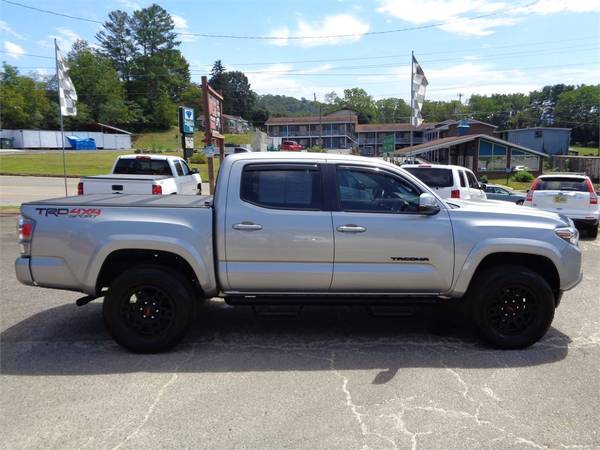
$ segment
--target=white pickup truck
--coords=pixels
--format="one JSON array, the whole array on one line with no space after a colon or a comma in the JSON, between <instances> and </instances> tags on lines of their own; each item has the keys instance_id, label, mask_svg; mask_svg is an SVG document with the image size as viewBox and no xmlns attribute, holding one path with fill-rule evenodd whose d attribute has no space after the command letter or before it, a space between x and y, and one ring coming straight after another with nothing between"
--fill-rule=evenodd
<instances>
[{"instance_id":1,"label":"white pickup truck","mask_svg":"<svg viewBox=\"0 0 600 450\"><path fill-rule=\"evenodd\" d=\"M115 162L110 174L104 175L83 177L78 184L78 195L99 194L142 194L165 195L173 194L188 195L200 194L202 180L196 169L191 169L183 158L173 156L157 155L134 155L120 155Z\"/></svg>"}]
</instances>

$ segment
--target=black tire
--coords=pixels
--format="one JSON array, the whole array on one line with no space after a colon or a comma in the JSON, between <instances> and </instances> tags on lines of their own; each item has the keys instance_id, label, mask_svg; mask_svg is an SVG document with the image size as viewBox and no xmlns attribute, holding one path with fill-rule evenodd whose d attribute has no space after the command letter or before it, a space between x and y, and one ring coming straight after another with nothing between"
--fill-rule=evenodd
<instances>
[{"instance_id":1,"label":"black tire","mask_svg":"<svg viewBox=\"0 0 600 450\"><path fill-rule=\"evenodd\" d=\"M545 335L553 320L555 307L555 301L552 289L543 277L526 267L505 265L488 269L477 275L468 295L472 317L475 325L482 336L492 346L503 349L518 349L527 347L535 343Z\"/></svg>"},{"instance_id":2,"label":"black tire","mask_svg":"<svg viewBox=\"0 0 600 450\"><path fill-rule=\"evenodd\" d=\"M129 269L113 281L103 303L103 317L105 326L116 342L131 351L139 353L155 353L167 350L178 344L186 334L194 315L194 300L193 289L182 277L165 267L140 267Z\"/></svg>"},{"instance_id":3,"label":"black tire","mask_svg":"<svg viewBox=\"0 0 600 450\"><path fill-rule=\"evenodd\" d=\"M597 225L589 228L588 231L589 237L594 238L594 239L597 238L598 232L598 225Z\"/></svg>"}]
</instances>

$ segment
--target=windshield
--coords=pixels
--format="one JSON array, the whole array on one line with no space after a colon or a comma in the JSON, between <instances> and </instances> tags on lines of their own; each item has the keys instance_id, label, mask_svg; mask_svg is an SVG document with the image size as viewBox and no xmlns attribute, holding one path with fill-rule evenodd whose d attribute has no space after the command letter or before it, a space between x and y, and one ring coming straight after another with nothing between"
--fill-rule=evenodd
<instances>
[{"instance_id":1,"label":"windshield","mask_svg":"<svg viewBox=\"0 0 600 450\"><path fill-rule=\"evenodd\" d=\"M437 188L450 187L453 185L452 173L451 169L439 168L407 167L409 168L403 168L429 186Z\"/></svg>"},{"instance_id":2,"label":"windshield","mask_svg":"<svg viewBox=\"0 0 600 450\"><path fill-rule=\"evenodd\" d=\"M149 175L164 175L171 176L171 171L170 166L166 160L155 160L147 158L120 158L117 163L114 170L114 174Z\"/></svg>"},{"instance_id":3,"label":"windshield","mask_svg":"<svg viewBox=\"0 0 600 450\"><path fill-rule=\"evenodd\" d=\"M536 190L546 190L589 192L588 187L584 178L563 177L550 177L546 178L541 178L537 186L536 185Z\"/></svg>"}]
</instances>

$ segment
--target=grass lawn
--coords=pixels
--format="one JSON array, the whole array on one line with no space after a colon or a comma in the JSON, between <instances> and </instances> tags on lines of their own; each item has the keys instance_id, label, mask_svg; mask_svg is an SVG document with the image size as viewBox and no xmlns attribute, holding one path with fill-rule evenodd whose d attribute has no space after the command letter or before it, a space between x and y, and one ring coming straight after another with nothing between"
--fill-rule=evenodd
<instances>
[{"instance_id":1,"label":"grass lawn","mask_svg":"<svg viewBox=\"0 0 600 450\"><path fill-rule=\"evenodd\" d=\"M177 128L173 126L170 130L159 132L155 132L141 133L134 136L133 141L134 148L149 150L170 150L180 148L181 144L177 138ZM246 134L225 134L225 143L234 145L251 144L252 134L247 132ZM204 133L199 131L194 134L194 141L195 147L199 148L203 146Z\"/></svg>"},{"instance_id":2,"label":"grass lawn","mask_svg":"<svg viewBox=\"0 0 600 450\"><path fill-rule=\"evenodd\" d=\"M590 147L570 146L569 149L571 151L576 151L579 155L580 156L600 156L600 152L598 148Z\"/></svg>"},{"instance_id":3,"label":"grass lawn","mask_svg":"<svg viewBox=\"0 0 600 450\"><path fill-rule=\"evenodd\" d=\"M13 154L0 156L0 174L7 175L28 175L63 176L62 151L50 151L46 153L30 154ZM130 151L84 151L76 153L72 152L66 153L67 176L79 176L108 174L114 162L118 155L133 153ZM203 181L208 181L207 164L189 164L194 168L199 169ZM163 155L181 156L181 152L164 152ZM215 163L215 174L219 164Z\"/></svg>"},{"instance_id":4,"label":"grass lawn","mask_svg":"<svg viewBox=\"0 0 600 450\"><path fill-rule=\"evenodd\" d=\"M519 191L525 191L530 188L533 182L516 182L509 178L509 184L506 183L506 176L501 178L491 178L488 180L488 184L494 184L506 186Z\"/></svg>"}]
</instances>

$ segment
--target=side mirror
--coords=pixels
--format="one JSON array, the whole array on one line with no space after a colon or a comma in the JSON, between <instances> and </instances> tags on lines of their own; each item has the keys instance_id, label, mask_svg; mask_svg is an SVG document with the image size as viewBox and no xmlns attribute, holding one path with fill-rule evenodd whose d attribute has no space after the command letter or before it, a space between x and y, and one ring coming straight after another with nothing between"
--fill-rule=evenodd
<instances>
[{"instance_id":1,"label":"side mirror","mask_svg":"<svg viewBox=\"0 0 600 450\"><path fill-rule=\"evenodd\" d=\"M484 190L485 191L487 187L488 186L484 183L479 183L479 188L480 190Z\"/></svg>"},{"instance_id":2,"label":"side mirror","mask_svg":"<svg viewBox=\"0 0 600 450\"><path fill-rule=\"evenodd\" d=\"M436 214L441 210L434 196L428 193L422 193L419 198L419 206L418 213L425 215L434 215Z\"/></svg>"},{"instance_id":3,"label":"side mirror","mask_svg":"<svg viewBox=\"0 0 600 450\"><path fill-rule=\"evenodd\" d=\"M198 174L199 172L200 171L196 168L194 168L190 170L191 174Z\"/></svg>"}]
</instances>

